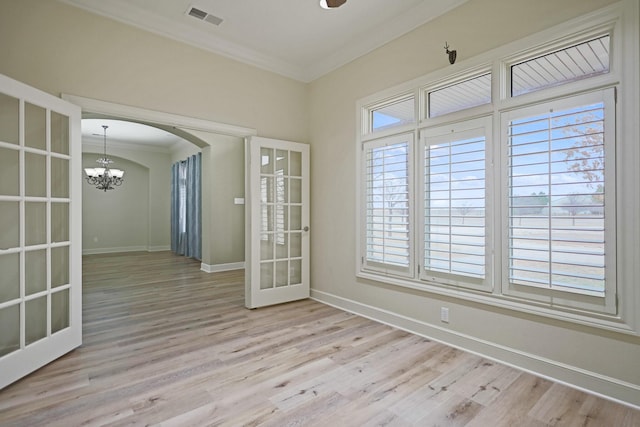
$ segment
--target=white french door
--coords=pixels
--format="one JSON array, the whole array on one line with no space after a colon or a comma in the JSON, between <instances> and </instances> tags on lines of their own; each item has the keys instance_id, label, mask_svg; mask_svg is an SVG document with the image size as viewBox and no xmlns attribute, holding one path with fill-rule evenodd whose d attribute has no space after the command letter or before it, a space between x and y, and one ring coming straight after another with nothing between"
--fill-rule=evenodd
<instances>
[{"instance_id":1,"label":"white french door","mask_svg":"<svg viewBox=\"0 0 640 427\"><path fill-rule=\"evenodd\" d=\"M309 271L309 146L304 144L252 136L248 141L246 149L248 162L247 167L248 172L246 198L247 229L246 246L245 304L247 308L254 308L308 298L310 294Z\"/></svg>"},{"instance_id":2,"label":"white french door","mask_svg":"<svg viewBox=\"0 0 640 427\"><path fill-rule=\"evenodd\" d=\"M60 99L0 74L0 389L81 345L81 177L80 108Z\"/></svg>"}]
</instances>

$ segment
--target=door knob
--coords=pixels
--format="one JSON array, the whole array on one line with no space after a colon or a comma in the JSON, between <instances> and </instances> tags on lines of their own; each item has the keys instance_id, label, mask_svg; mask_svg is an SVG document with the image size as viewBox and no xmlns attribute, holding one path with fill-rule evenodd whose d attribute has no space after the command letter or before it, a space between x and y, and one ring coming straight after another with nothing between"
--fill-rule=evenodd
<instances>
[{"instance_id":1,"label":"door knob","mask_svg":"<svg viewBox=\"0 0 640 427\"><path fill-rule=\"evenodd\" d=\"M309 227L307 226L306 225L303 229L303 231L308 232L309 231Z\"/></svg>"}]
</instances>

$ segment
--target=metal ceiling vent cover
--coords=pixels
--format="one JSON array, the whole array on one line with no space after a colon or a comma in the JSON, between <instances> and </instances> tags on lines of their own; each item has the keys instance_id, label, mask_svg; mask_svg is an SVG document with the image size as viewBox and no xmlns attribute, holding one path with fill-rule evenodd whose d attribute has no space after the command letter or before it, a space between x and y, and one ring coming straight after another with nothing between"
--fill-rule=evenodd
<instances>
[{"instance_id":1,"label":"metal ceiling vent cover","mask_svg":"<svg viewBox=\"0 0 640 427\"><path fill-rule=\"evenodd\" d=\"M223 19L207 12L192 6L187 9L186 14L190 16L209 23L218 26L223 22Z\"/></svg>"}]
</instances>

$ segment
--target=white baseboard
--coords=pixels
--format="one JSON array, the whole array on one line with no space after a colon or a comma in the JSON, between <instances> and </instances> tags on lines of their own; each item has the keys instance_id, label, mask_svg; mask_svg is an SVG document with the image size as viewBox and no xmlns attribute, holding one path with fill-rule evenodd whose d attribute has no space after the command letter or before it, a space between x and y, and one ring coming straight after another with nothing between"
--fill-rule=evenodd
<instances>
[{"instance_id":1,"label":"white baseboard","mask_svg":"<svg viewBox=\"0 0 640 427\"><path fill-rule=\"evenodd\" d=\"M236 270L245 268L245 262L239 262L235 263L218 264L210 265L201 262L201 270L210 273L228 271Z\"/></svg>"},{"instance_id":2,"label":"white baseboard","mask_svg":"<svg viewBox=\"0 0 640 427\"><path fill-rule=\"evenodd\" d=\"M82 250L83 255L104 254L109 253L132 252L148 251L148 246L129 246L127 247L116 247L106 248L84 249Z\"/></svg>"},{"instance_id":3,"label":"white baseboard","mask_svg":"<svg viewBox=\"0 0 640 427\"><path fill-rule=\"evenodd\" d=\"M640 386L614 378L548 359L512 348L497 344L411 318L402 315L328 293L311 289L311 298L320 302L370 319L475 354L541 377L635 408L640 410Z\"/></svg>"},{"instance_id":4,"label":"white baseboard","mask_svg":"<svg viewBox=\"0 0 640 427\"><path fill-rule=\"evenodd\" d=\"M171 250L171 246L169 245L164 245L162 246L149 246L147 249L148 252L152 252L169 251Z\"/></svg>"}]
</instances>

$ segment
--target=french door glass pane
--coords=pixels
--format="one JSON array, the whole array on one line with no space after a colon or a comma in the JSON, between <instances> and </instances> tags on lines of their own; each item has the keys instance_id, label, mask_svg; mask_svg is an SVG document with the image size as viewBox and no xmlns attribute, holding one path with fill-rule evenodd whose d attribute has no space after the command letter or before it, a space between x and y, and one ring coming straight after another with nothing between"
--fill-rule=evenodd
<instances>
[{"instance_id":1,"label":"french door glass pane","mask_svg":"<svg viewBox=\"0 0 640 427\"><path fill-rule=\"evenodd\" d=\"M20 177L19 151L7 148L0 147L0 195L11 196L18 196L20 191L19 181Z\"/></svg>"},{"instance_id":2,"label":"french door glass pane","mask_svg":"<svg viewBox=\"0 0 640 427\"><path fill-rule=\"evenodd\" d=\"M302 152L290 151L290 176L297 177L302 177Z\"/></svg>"},{"instance_id":3,"label":"french door glass pane","mask_svg":"<svg viewBox=\"0 0 640 427\"><path fill-rule=\"evenodd\" d=\"M289 230L289 210L288 206L284 205L277 205L276 208L276 230L279 231Z\"/></svg>"},{"instance_id":4,"label":"french door glass pane","mask_svg":"<svg viewBox=\"0 0 640 427\"><path fill-rule=\"evenodd\" d=\"M18 145L19 143L19 122L20 124L19 115L19 99L0 93L0 141L7 143Z\"/></svg>"},{"instance_id":5,"label":"french door glass pane","mask_svg":"<svg viewBox=\"0 0 640 427\"><path fill-rule=\"evenodd\" d=\"M25 234L25 245L29 246L47 244L47 204L44 202L25 202L24 206Z\"/></svg>"},{"instance_id":6,"label":"french door glass pane","mask_svg":"<svg viewBox=\"0 0 640 427\"><path fill-rule=\"evenodd\" d=\"M261 260L272 260L274 256L273 253L274 250L273 245L273 234L262 233L261 236Z\"/></svg>"},{"instance_id":7,"label":"french door glass pane","mask_svg":"<svg viewBox=\"0 0 640 427\"><path fill-rule=\"evenodd\" d=\"M302 233L296 232L291 232L290 235L290 255L292 258L301 257L302 255Z\"/></svg>"},{"instance_id":8,"label":"french door glass pane","mask_svg":"<svg viewBox=\"0 0 640 427\"><path fill-rule=\"evenodd\" d=\"M20 207L19 202L9 201L0 201L0 249L16 248L20 246L20 230L17 224L20 224Z\"/></svg>"},{"instance_id":9,"label":"french door glass pane","mask_svg":"<svg viewBox=\"0 0 640 427\"><path fill-rule=\"evenodd\" d=\"M290 263L290 284L293 284L292 285L301 283L302 279L302 261L300 260L291 260Z\"/></svg>"},{"instance_id":10,"label":"french door glass pane","mask_svg":"<svg viewBox=\"0 0 640 427\"><path fill-rule=\"evenodd\" d=\"M69 118L66 116L55 112L51 112L51 151L57 153L67 155L69 154Z\"/></svg>"},{"instance_id":11,"label":"french door glass pane","mask_svg":"<svg viewBox=\"0 0 640 427\"><path fill-rule=\"evenodd\" d=\"M41 249L43 250L29 251L25 252L25 292L27 296L39 292L46 290L47 284L47 276L46 249Z\"/></svg>"},{"instance_id":12,"label":"french door glass pane","mask_svg":"<svg viewBox=\"0 0 640 427\"><path fill-rule=\"evenodd\" d=\"M51 243L65 242L69 240L69 203L51 203Z\"/></svg>"},{"instance_id":13,"label":"french door glass pane","mask_svg":"<svg viewBox=\"0 0 640 427\"><path fill-rule=\"evenodd\" d=\"M51 196L55 198L69 198L69 160L52 157L51 160Z\"/></svg>"},{"instance_id":14,"label":"french door glass pane","mask_svg":"<svg viewBox=\"0 0 640 427\"><path fill-rule=\"evenodd\" d=\"M46 110L43 108L29 103L25 103L25 146L42 150L46 150Z\"/></svg>"},{"instance_id":15,"label":"french door glass pane","mask_svg":"<svg viewBox=\"0 0 640 427\"><path fill-rule=\"evenodd\" d=\"M273 288L274 282L273 283L274 266L274 262L262 262L260 268L260 289L268 289Z\"/></svg>"},{"instance_id":16,"label":"french door glass pane","mask_svg":"<svg viewBox=\"0 0 640 427\"><path fill-rule=\"evenodd\" d=\"M290 230L301 230L302 228L302 207L300 206L291 206L290 209Z\"/></svg>"},{"instance_id":17,"label":"french door glass pane","mask_svg":"<svg viewBox=\"0 0 640 427\"><path fill-rule=\"evenodd\" d=\"M288 178L281 175L278 171L275 178L276 186L276 193L275 195L276 199L276 203L289 203L288 182Z\"/></svg>"},{"instance_id":18,"label":"french door glass pane","mask_svg":"<svg viewBox=\"0 0 640 427\"><path fill-rule=\"evenodd\" d=\"M33 343L47 336L47 296L43 296L38 298L31 300L25 302L25 344L28 345Z\"/></svg>"},{"instance_id":19,"label":"french door glass pane","mask_svg":"<svg viewBox=\"0 0 640 427\"><path fill-rule=\"evenodd\" d=\"M288 261L277 261L276 264L276 287L288 286Z\"/></svg>"},{"instance_id":20,"label":"french door glass pane","mask_svg":"<svg viewBox=\"0 0 640 427\"><path fill-rule=\"evenodd\" d=\"M282 150L276 150L276 173L284 175L289 175L289 165L288 167L289 160L288 151Z\"/></svg>"},{"instance_id":21,"label":"french door glass pane","mask_svg":"<svg viewBox=\"0 0 640 427\"><path fill-rule=\"evenodd\" d=\"M20 305L16 304L11 306L0 309L0 325L2 325L2 334L0 334L0 357L10 353L20 348Z\"/></svg>"},{"instance_id":22,"label":"french door glass pane","mask_svg":"<svg viewBox=\"0 0 640 427\"><path fill-rule=\"evenodd\" d=\"M284 232L282 233L277 233L276 238L276 257L279 259L288 258L289 234Z\"/></svg>"},{"instance_id":23,"label":"french door glass pane","mask_svg":"<svg viewBox=\"0 0 640 427\"><path fill-rule=\"evenodd\" d=\"M57 247L51 248L51 287L53 288L64 285L69 283L69 246L64 246L62 247Z\"/></svg>"},{"instance_id":24,"label":"french door glass pane","mask_svg":"<svg viewBox=\"0 0 640 427\"><path fill-rule=\"evenodd\" d=\"M47 243L46 215L47 215L45 202L25 202L25 244L28 246L43 244Z\"/></svg>"},{"instance_id":25,"label":"french door glass pane","mask_svg":"<svg viewBox=\"0 0 640 427\"><path fill-rule=\"evenodd\" d=\"M302 183L301 179L291 178L290 179L290 202L293 203L301 203L302 201Z\"/></svg>"},{"instance_id":26,"label":"french door glass pane","mask_svg":"<svg viewBox=\"0 0 640 427\"><path fill-rule=\"evenodd\" d=\"M274 198L273 186L274 188L274 177L267 176L263 176L261 179L261 203L273 203L274 201L273 196Z\"/></svg>"},{"instance_id":27,"label":"french door glass pane","mask_svg":"<svg viewBox=\"0 0 640 427\"><path fill-rule=\"evenodd\" d=\"M25 185L26 187L25 196L41 197L46 197L47 194L46 187L47 170L46 165L46 156L33 153L25 153Z\"/></svg>"},{"instance_id":28,"label":"french door glass pane","mask_svg":"<svg viewBox=\"0 0 640 427\"><path fill-rule=\"evenodd\" d=\"M2 272L0 275L0 304L20 297L20 253L12 253L0 255L0 271ZM4 325L1 321L0 323L4 329Z\"/></svg>"},{"instance_id":29,"label":"french door glass pane","mask_svg":"<svg viewBox=\"0 0 640 427\"><path fill-rule=\"evenodd\" d=\"M273 174L274 166L274 161L273 157L274 151L273 149L265 148L261 148L261 174Z\"/></svg>"},{"instance_id":30,"label":"french door glass pane","mask_svg":"<svg viewBox=\"0 0 640 427\"><path fill-rule=\"evenodd\" d=\"M66 328L69 326L69 289L64 289L62 290L51 294L51 332L54 333Z\"/></svg>"}]
</instances>

